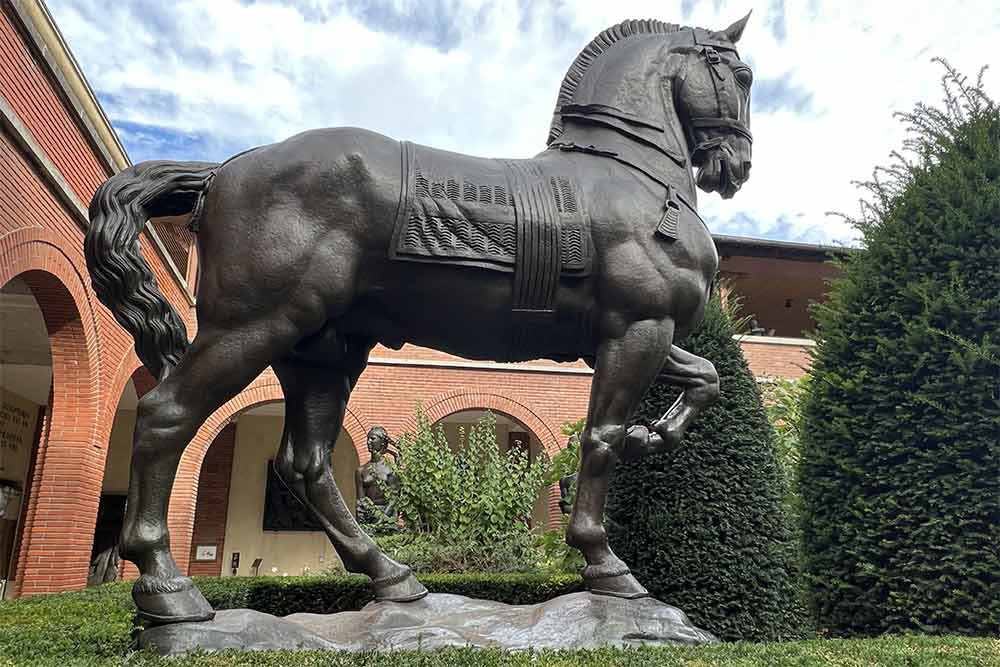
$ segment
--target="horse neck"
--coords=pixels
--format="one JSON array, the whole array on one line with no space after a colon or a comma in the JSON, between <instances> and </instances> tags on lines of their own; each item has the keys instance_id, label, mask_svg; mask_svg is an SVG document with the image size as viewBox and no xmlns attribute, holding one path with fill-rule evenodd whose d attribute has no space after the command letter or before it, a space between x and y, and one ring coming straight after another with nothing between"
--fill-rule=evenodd
<instances>
[{"instance_id":1,"label":"horse neck","mask_svg":"<svg viewBox=\"0 0 1000 667\"><path fill-rule=\"evenodd\" d=\"M697 192L691 168L687 145L680 123L675 129L665 124L662 136L646 136L640 138L628 131L623 131L620 127L603 123L598 120L567 119L563 132L558 141L551 144L550 149L573 150L605 156L616 160L665 188L669 185L674 188L693 205L697 207ZM675 157L671 157L658 148L650 145L649 140L661 140L674 147Z\"/></svg>"}]
</instances>

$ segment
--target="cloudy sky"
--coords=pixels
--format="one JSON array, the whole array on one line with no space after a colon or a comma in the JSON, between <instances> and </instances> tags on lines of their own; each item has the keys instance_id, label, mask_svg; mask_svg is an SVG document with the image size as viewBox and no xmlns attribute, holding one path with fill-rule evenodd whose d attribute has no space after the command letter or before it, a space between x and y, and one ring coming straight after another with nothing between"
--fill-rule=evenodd
<instances>
[{"instance_id":1,"label":"cloudy sky","mask_svg":"<svg viewBox=\"0 0 1000 667\"><path fill-rule=\"evenodd\" d=\"M851 243L853 231L828 211L856 212L858 192L850 181L867 177L900 143L905 133L892 112L910 110L917 101L939 103L941 67L930 60L942 56L971 76L1000 53L1000 4L994 0L577 0L170 0L47 0L52 13L134 162L154 158L220 160L251 146L277 141L302 130L325 126L362 126L397 138L483 156L530 157L543 149L557 89L569 63L597 32L625 18L650 18L720 29L754 9L739 50L755 71L752 124L755 137L753 176L736 197L728 201L704 194L699 205L714 232L805 242ZM1000 62L986 77L988 90L1000 98Z\"/></svg>"}]
</instances>

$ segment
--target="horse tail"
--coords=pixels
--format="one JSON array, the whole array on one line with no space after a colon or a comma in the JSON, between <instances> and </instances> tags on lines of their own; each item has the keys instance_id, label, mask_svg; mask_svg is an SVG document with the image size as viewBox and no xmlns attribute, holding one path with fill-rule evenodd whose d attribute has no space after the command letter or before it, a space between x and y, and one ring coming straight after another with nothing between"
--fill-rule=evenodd
<instances>
[{"instance_id":1,"label":"horse tail","mask_svg":"<svg viewBox=\"0 0 1000 667\"><path fill-rule=\"evenodd\" d=\"M151 217L186 214L193 211L191 228L201 212L204 196L219 165L214 163L194 162L148 161L130 167L109 179L97 189L89 208L90 223L84 242L86 261L96 294L117 320L133 337L138 358L161 381L179 361L188 345L186 328L182 319L160 291L150 267L141 255L138 237Z\"/></svg>"}]
</instances>

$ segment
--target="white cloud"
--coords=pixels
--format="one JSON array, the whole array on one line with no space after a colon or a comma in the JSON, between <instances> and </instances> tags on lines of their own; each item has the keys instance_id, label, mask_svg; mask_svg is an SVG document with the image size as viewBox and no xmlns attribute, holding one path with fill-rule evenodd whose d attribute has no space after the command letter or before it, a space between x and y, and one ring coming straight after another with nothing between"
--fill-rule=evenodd
<instances>
[{"instance_id":1,"label":"white cloud","mask_svg":"<svg viewBox=\"0 0 1000 667\"><path fill-rule=\"evenodd\" d=\"M574 55L598 31L625 18L654 18L721 29L754 7L740 53L753 62L758 81L783 79L800 106L754 114L754 177L732 201L703 195L700 205L716 231L745 230L747 216L756 223L755 233L830 242L850 240L853 232L826 211L856 211L857 193L850 180L864 178L900 144L904 132L891 113L911 109L916 101L939 102L940 67L929 63L932 56L943 56L963 71L973 75L994 50L1000 28L1000 7L990 0L947 3L923 0L891 2L749 1L520 3L507 0L482 5L471 0L383 1L354 12L344 3L213 0L181 0L167 5L93 0L50 0L51 10L116 125L141 124L195 137L190 158L219 158L253 144L274 141L313 126L359 125L397 137L472 154L523 157L541 151L559 82ZM987 76L989 88L1000 96L998 72ZM447 43L433 43L434 27L447 37ZM693 5L685 18L680 5ZM418 23L428 30L405 30Z\"/></svg>"}]
</instances>

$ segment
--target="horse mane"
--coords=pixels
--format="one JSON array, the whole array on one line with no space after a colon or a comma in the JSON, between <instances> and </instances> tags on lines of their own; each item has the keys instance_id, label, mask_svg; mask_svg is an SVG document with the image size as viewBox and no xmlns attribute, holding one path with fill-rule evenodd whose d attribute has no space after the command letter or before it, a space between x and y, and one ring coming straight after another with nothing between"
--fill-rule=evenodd
<instances>
[{"instance_id":1,"label":"horse mane","mask_svg":"<svg viewBox=\"0 0 1000 667\"><path fill-rule=\"evenodd\" d=\"M562 106L571 102L579 84L593 62L613 45L626 38L637 35L672 34L689 28L683 26L652 19L634 19L624 21L602 31L583 49L571 65L561 84L547 142L548 146L562 134L564 124L559 112Z\"/></svg>"}]
</instances>

